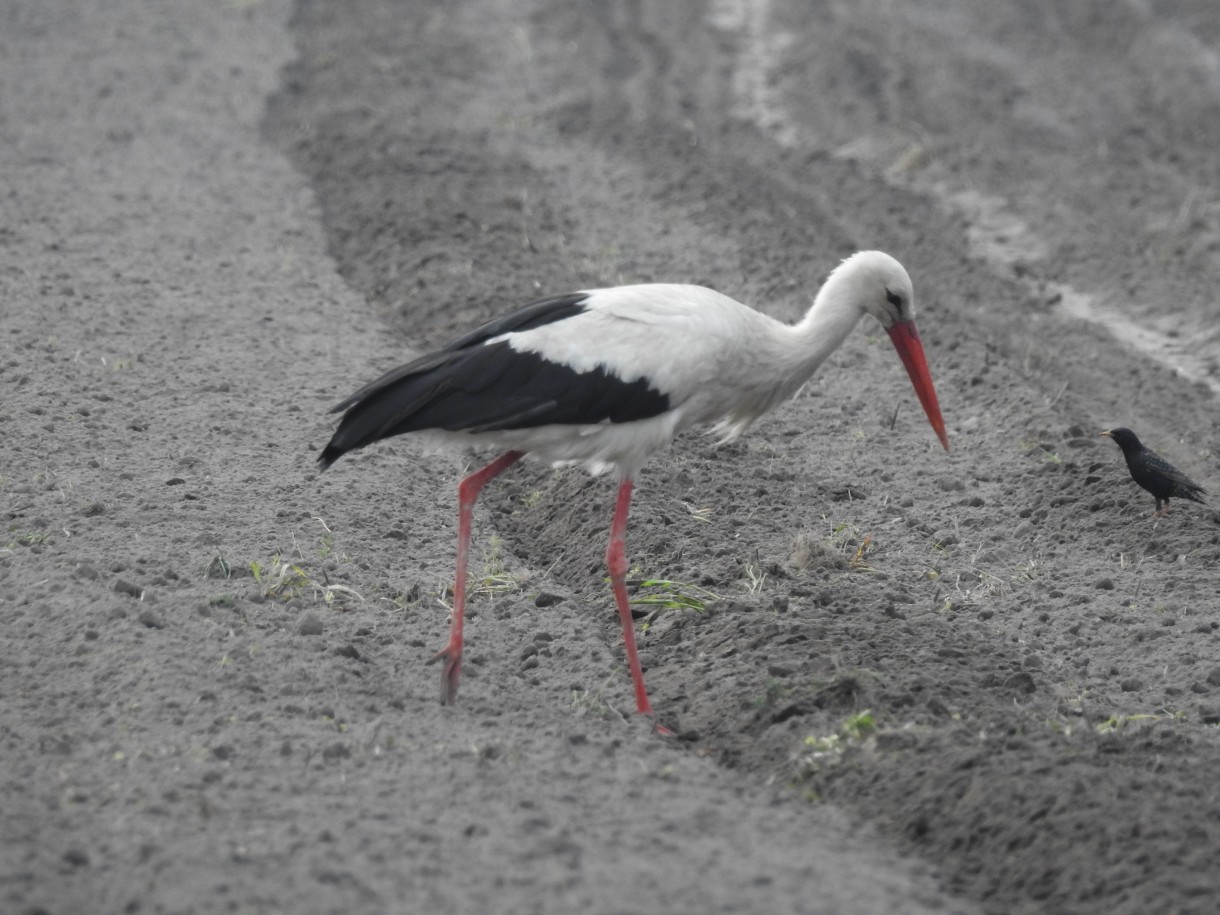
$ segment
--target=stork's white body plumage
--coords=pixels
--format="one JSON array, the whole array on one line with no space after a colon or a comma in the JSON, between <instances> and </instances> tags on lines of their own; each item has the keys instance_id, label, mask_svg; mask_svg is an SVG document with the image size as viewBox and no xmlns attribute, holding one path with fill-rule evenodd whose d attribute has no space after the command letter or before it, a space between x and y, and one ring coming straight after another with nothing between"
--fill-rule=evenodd
<instances>
[{"instance_id":1,"label":"stork's white body plumage","mask_svg":"<svg viewBox=\"0 0 1220 915\"><path fill-rule=\"evenodd\" d=\"M584 291L583 314L533 329L505 334L489 342L505 341L515 352L535 354L550 363L566 366L579 377L600 368L622 382L642 382L668 399L668 409L656 416L617 423L605 421L574 425L548 425L461 435L501 447L521 450L546 463L579 463L594 474L612 470L624 478L634 475L652 453L670 443L680 431L715 422L726 438L736 438L759 416L794 392L790 371L776 370L776 358L784 349L765 345L743 353L739 341L779 342L794 329L711 289L692 285L646 284Z\"/></svg>"},{"instance_id":2,"label":"stork's white body plumage","mask_svg":"<svg viewBox=\"0 0 1220 915\"><path fill-rule=\"evenodd\" d=\"M711 424L726 440L739 436L759 417L795 394L867 313L888 330L938 438L948 448L943 422L915 325L912 284L903 266L887 254L870 250L853 255L832 271L803 320L787 325L713 290L693 285L651 284L595 289L539 301L481 327L436 352L385 374L335 407L347 413L319 460L325 468L346 452L394 435L412 433L509 450L507 454L462 482L460 490L458 569L450 644L438 655L446 660L441 697L448 702L456 697L460 668L462 618L471 508L482 485L526 454L553 464L579 463L595 473L614 469L621 481L607 556L641 713L650 711L639 665L623 578L626 571L623 541L633 477L649 456L685 429Z\"/></svg>"}]
</instances>

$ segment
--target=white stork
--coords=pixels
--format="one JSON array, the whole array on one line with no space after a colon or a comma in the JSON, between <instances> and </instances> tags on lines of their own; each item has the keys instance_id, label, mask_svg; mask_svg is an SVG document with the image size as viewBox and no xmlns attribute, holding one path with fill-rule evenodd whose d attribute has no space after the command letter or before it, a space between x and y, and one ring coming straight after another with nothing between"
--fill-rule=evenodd
<instances>
[{"instance_id":1,"label":"white stork","mask_svg":"<svg viewBox=\"0 0 1220 915\"><path fill-rule=\"evenodd\" d=\"M386 373L339 403L333 410L346 413L318 460L324 470L347 452L404 433L423 433L461 443L508 449L498 459L460 481L456 572L450 638L434 659L443 659L441 702L453 703L459 688L472 509L482 486L527 454L552 465L581 464L595 474L613 469L620 479L606 555L639 713L652 714L636 647L625 579L628 569L624 541L634 476L649 456L685 429L712 422L726 441L736 438L764 413L794 395L867 313L886 329L906 369L925 412L942 445L948 450L948 439L914 319L913 285L898 260L879 251L861 251L844 260L828 277L803 320L789 326L711 289L692 285L653 284L594 289L540 300L473 330L436 351Z\"/></svg>"}]
</instances>

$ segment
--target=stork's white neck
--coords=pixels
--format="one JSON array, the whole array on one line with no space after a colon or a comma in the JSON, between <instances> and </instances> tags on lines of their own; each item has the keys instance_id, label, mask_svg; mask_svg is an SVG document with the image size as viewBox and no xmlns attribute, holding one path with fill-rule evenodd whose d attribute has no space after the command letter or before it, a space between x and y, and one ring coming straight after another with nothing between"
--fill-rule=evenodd
<instances>
[{"instance_id":1,"label":"stork's white neck","mask_svg":"<svg viewBox=\"0 0 1220 915\"><path fill-rule=\"evenodd\" d=\"M740 405L730 413L734 421L729 424L737 432L756 418L796 393L835 349L841 345L865 312L861 302L859 284L836 270L820 289L811 308L802 320L792 326L767 319L766 333L756 341L749 367L737 384L742 395Z\"/></svg>"},{"instance_id":2,"label":"stork's white neck","mask_svg":"<svg viewBox=\"0 0 1220 915\"><path fill-rule=\"evenodd\" d=\"M785 347L789 361L786 368L794 382L793 391L803 385L833 351L843 343L865 313L861 303L860 291L852 281L852 277L836 270L820 289L811 308L801 321L786 328Z\"/></svg>"},{"instance_id":3,"label":"stork's white neck","mask_svg":"<svg viewBox=\"0 0 1220 915\"><path fill-rule=\"evenodd\" d=\"M859 292L849 278L837 272L828 279L819 291L810 310L801 321L793 327L794 334L799 337L806 348L806 359L812 362L811 371L821 364L830 354L843 343L864 314Z\"/></svg>"}]
</instances>

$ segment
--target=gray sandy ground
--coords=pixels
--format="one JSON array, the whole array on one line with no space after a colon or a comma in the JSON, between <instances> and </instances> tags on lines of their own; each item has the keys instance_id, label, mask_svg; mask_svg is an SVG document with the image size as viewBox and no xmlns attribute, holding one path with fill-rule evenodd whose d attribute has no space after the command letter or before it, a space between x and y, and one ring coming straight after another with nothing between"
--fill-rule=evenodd
<instances>
[{"instance_id":1,"label":"gray sandy ground","mask_svg":"<svg viewBox=\"0 0 1220 915\"><path fill-rule=\"evenodd\" d=\"M870 4L809 14L806 4L341 3L97 4L13 2L0 15L0 442L0 628L0 909L6 911L1211 912L1219 887L1220 527L1210 509L1183 505L1159 524L1099 429L1124 423L1206 486L1220 478L1208 349L1192 350L1193 382L1066 314L1062 301L1123 302L1132 321L1202 339L1217 267L1215 58L1220 16L1211 5L1061 4ZM444 639L456 484L467 460L392 441L316 473L333 402L406 355L541 292L651 279L707 283L785 318L798 315L829 268L857 247L888 249L909 266L954 451L940 452L883 337L864 325L801 396L732 447L688 435L641 474L628 547L640 577L671 579L705 608L656 610L640 626L653 703L677 739L661 739L635 716L601 561L613 484L529 465L490 488L478 519L478 577L461 705L442 709L430 656Z\"/></svg>"}]
</instances>

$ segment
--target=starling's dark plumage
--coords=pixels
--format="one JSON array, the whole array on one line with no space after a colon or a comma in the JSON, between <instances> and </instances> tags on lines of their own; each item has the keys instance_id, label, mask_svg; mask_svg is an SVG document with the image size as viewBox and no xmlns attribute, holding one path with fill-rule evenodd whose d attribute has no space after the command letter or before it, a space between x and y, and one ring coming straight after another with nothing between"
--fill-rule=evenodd
<instances>
[{"instance_id":1,"label":"starling's dark plumage","mask_svg":"<svg viewBox=\"0 0 1220 915\"><path fill-rule=\"evenodd\" d=\"M1112 438L1122 449L1133 480L1153 495L1156 501L1154 516L1168 512L1168 503L1171 496L1207 504L1202 497L1205 490L1168 462L1142 444L1134 432L1125 428L1117 428L1100 433Z\"/></svg>"}]
</instances>

